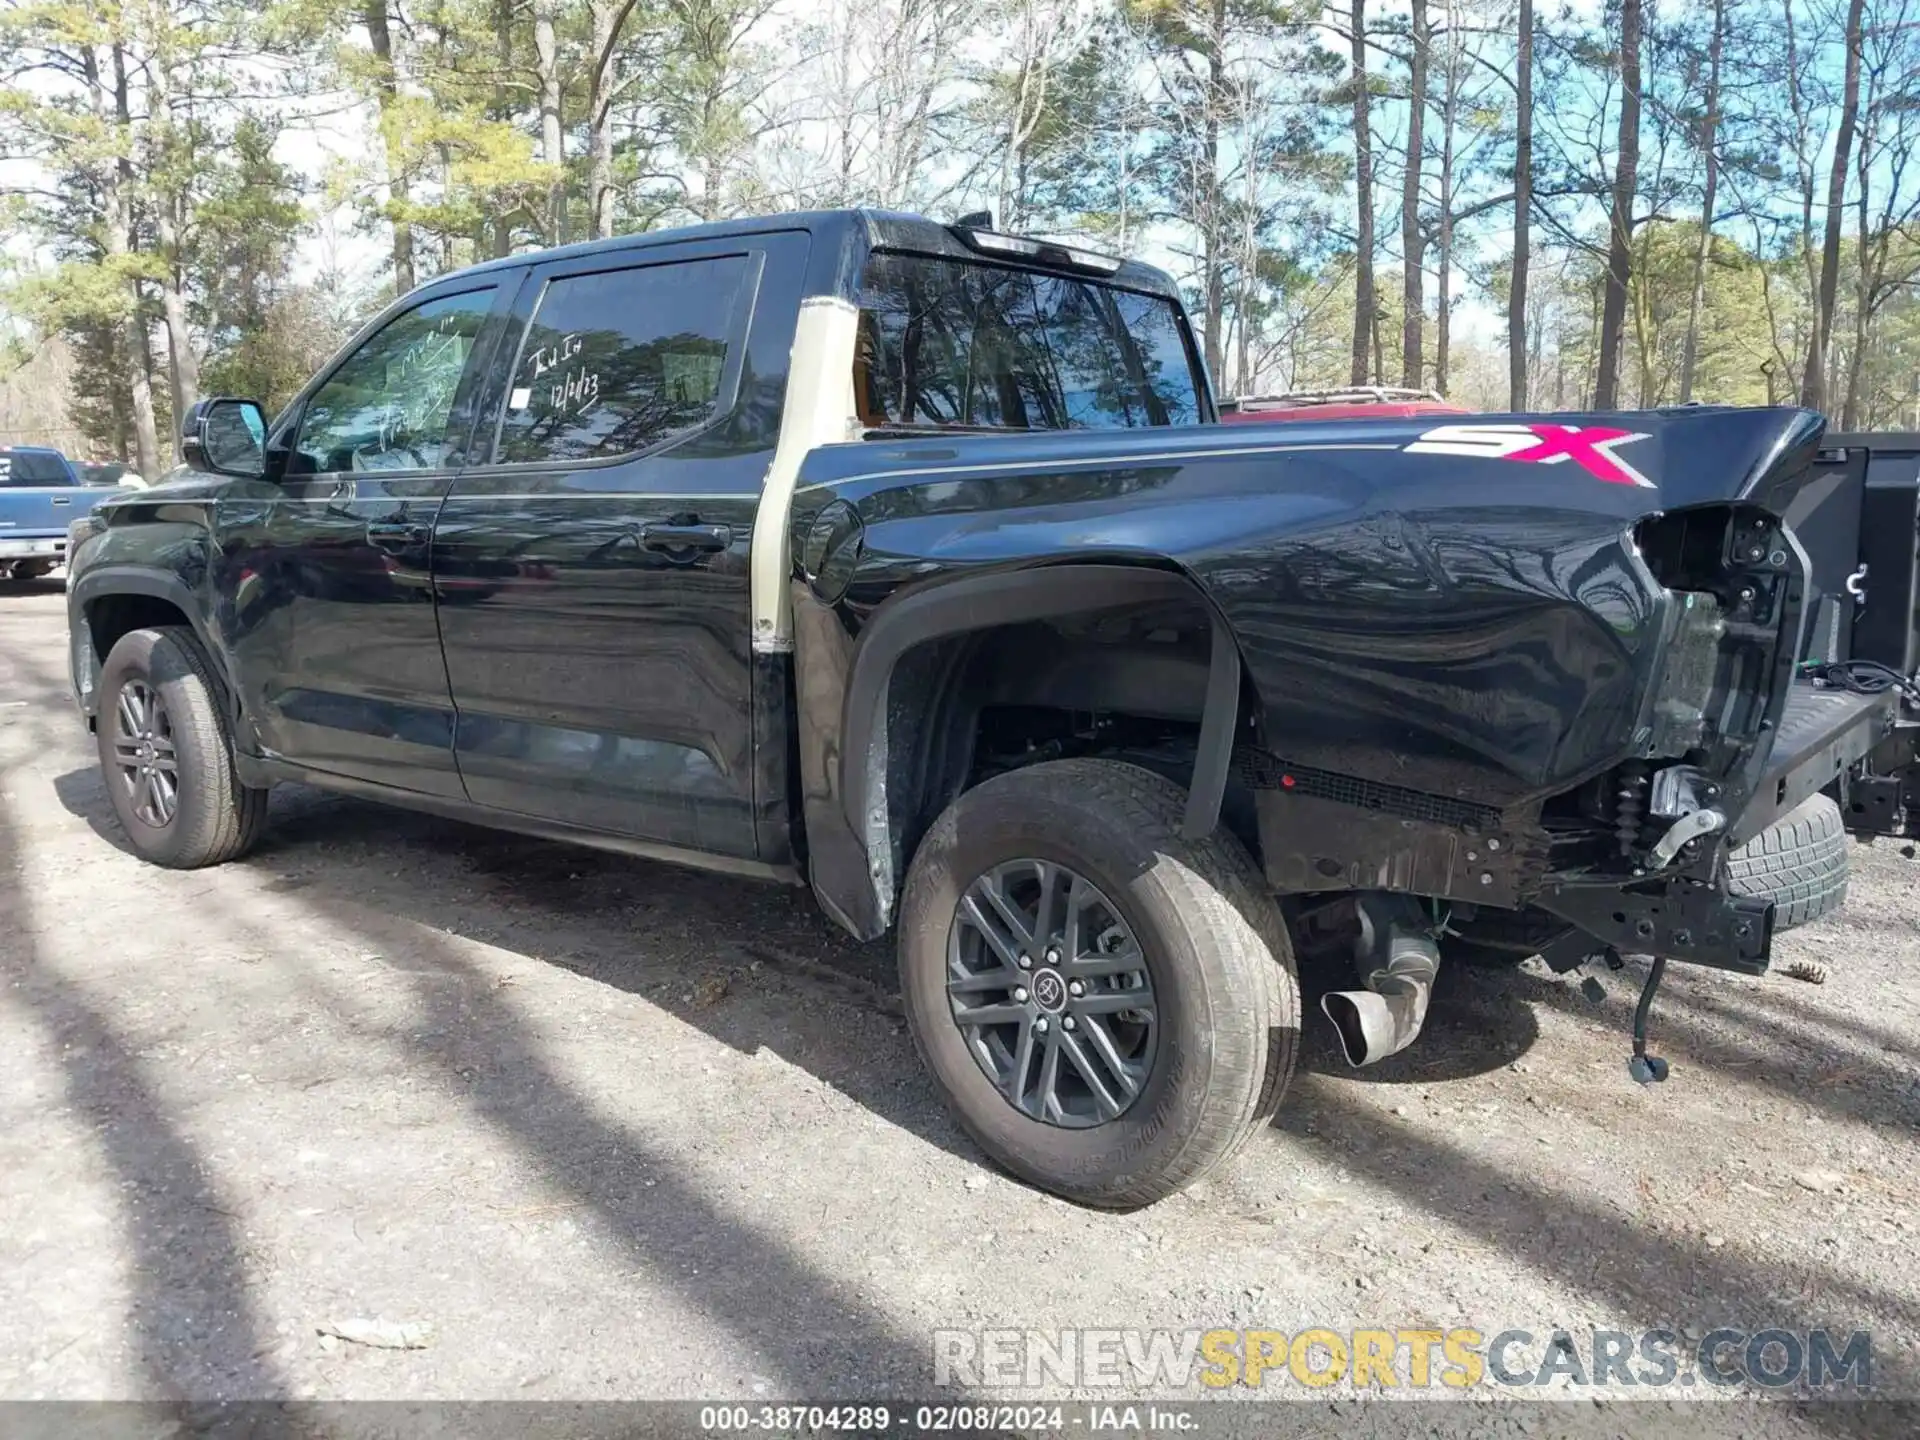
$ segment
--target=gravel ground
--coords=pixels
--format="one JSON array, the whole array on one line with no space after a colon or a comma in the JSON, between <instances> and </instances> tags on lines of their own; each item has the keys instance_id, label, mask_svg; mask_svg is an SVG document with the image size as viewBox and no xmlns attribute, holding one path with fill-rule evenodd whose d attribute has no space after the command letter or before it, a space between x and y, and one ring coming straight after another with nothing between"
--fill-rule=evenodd
<instances>
[{"instance_id":1,"label":"gravel ground","mask_svg":"<svg viewBox=\"0 0 1920 1440\"><path fill-rule=\"evenodd\" d=\"M1643 1091L1625 1076L1628 1025L1642 962L1610 980L1602 1002L1543 970L1444 972L1423 1042L1365 1076L1346 1071L1315 1005L1301 1074L1278 1124L1201 1187L1133 1216L1080 1211L990 1172L929 1091L898 1017L888 950L844 943L803 894L527 840L298 789L276 792L270 839L247 861L191 874L146 867L125 850L64 683L64 597L57 581L0 588L0 1398L596 1398L929 1395L935 1328L1473 1326L1482 1330L1870 1329L1878 1394L1920 1397L1920 1075L1920 866L1893 843L1854 848L1854 891L1842 915L1783 939L1764 980L1674 966L1653 1023L1672 1081ZM1742 1420L1743 1433L1898 1433L1881 1413L1830 1404ZM375 1348L320 1333L354 1317L432 1327L426 1349ZM1829 970L1818 987L1779 974L1801 959Z\"/></svg>"}]
</instances>

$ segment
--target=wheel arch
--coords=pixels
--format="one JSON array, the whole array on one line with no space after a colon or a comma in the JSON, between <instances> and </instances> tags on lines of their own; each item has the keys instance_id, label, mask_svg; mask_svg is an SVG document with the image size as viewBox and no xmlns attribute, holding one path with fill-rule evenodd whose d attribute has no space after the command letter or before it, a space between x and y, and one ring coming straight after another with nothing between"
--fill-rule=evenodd
<instances>
[{"instance_id":1,"label":"wheel arch","mask_svg":"<svg viewBox=\"0 0 1920 1440\"><path fill-rule=\"evenodd\" d=\"M91 718L96 712L95 692L100 668L116 641L133 630L161 626L184 626L192 632L227 690L229 706L237 704L237 692L224 652L215 643L199 615L193 592L182 578L166 570L144 566L116 565L90 570L76 579L70 592L70 658L75 689L84 712Z\"/></svg>"},{"instance_id":2,"label":"wheel arch","mask_svg":"<svg viewBox=\"0 0 1920 1440\"><path fill-rule=\"evenodd\" d=\"M913 848L931 814L904 815L894 790L912 770L894 751L966 711L959 692L981 675L980 660L990 639L1023 626L1069 621L1105 612L1182 607L1205 629L1205 652L1172 657L1158 673L1111 665L1105 680L1115 696L1148 680L1180 676L1190 683L1162 683L1172 698L1167 709L1197 725L1182 828L1191 839L1209 835L1219 823L1242 706L1243 667L1238 645L1224 616L1192 577L1166 564L1103 561L1061 563L956 577L902 593L879 607L862 628L852 653L842 706L838 754L838 808L829 816L810 806L809 831L822 819L849 837L865 864L821 866L821 837L809 835L815 887L829 913L863 939L883 933L890 923ZM939 793L933 814L959 790ZM930 754L941 736L919 745L919 754Z\"/></svg>"}]
</instances>

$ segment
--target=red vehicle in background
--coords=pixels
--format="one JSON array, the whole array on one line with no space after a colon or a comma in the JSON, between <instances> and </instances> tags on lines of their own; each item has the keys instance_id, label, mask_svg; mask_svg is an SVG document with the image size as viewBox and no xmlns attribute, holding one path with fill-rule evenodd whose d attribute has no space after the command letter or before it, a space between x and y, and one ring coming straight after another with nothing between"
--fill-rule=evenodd
<instances>
[{"instance_id":1,"label":"red vehicle in background","mask_svg":"<svg viewBox=\"0 0 1920 1440\"><path fill-rule=\"evenodd\" d=\"M1436 392L1392 387L1367 386L1315 391L1297 391L1271 396L1250 396L1222 402L1219 406L1221 423L1252 423L1291 420L1375 419L1406 418L1424 415L1453 415L1473 413L1450 402Z\"/></svg>"}]
</instances>

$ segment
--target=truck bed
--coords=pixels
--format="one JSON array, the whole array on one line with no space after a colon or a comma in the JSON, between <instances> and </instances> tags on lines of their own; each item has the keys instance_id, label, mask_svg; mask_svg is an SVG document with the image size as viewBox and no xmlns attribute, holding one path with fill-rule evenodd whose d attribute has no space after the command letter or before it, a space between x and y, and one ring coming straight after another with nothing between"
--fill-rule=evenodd
<instances>
[{"instance_id":1,"label":"truck bed","mask_svg":"<svg viewBox=\"0 0 1920 1440\"><path fill-rule=\"evenodd\" d=\"M1761 783L1750 806L1731 829L1731 842L1738 844L1761 832L1815 793L1831 785L1872 750L1891 729L1897 716L1898 691L1863 695L1802 680L1794 684L1778 725L1778 734Z\"/></svg>"}]
</instances>

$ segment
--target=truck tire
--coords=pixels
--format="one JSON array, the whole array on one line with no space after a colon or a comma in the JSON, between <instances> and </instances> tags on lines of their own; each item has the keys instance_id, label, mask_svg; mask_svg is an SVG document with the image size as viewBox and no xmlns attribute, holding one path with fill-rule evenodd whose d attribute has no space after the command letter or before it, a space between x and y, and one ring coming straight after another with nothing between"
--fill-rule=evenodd
<instances>
[{"instance_id":1,"label":"truck tire","mask_svg":"<svg viewBox=\"0 0 1920 1440\"><path fill-rule=\"evenodd\" d=\"M231 732L221 701L225 694L195 636L183 627L157 627L131 631L115 643L101 671L96 738L103 778L111 804L136 853L149 862L172 868L198 868L235 859L254 845L264 830L268 790L242 785L234 761Z\"/></svg>"},{"instance_id":2,"label":"truck tire","mask_svg":"<svg viewBox=\"0 0 1920 1440\"><path fill-rule=\"evenodd\" d=\"M909 869L899 920L898 957L905 1013L919 1053L958 1121L992 1159L1023 1180L1082 1204L1121 1209L1153 1204L1220 1164L1277 1109L1296 1062L1300 1001L1292 948L1279 907L1240 843L1222 830L1197 843L1181 836L1183 788L1140 767L1103 760L1074 759L1040 764L992 778L960 796L930 828Z\"/></svg>"},{"instance_id":3,"label":"truck tire","mask_svg":"<svg viewBox=\"0 0 1920 1440\"><path fill-rule=\"evenodd\" d=\"M1834 911L1845 902L1849 873L1848 840L1838 805L1824 794L1815 794L1773 825L1728 855L1727 877L1730 889L1739 894L1773 899L1776 932L1803 925Z\"/></svg>"}]
</instances>

